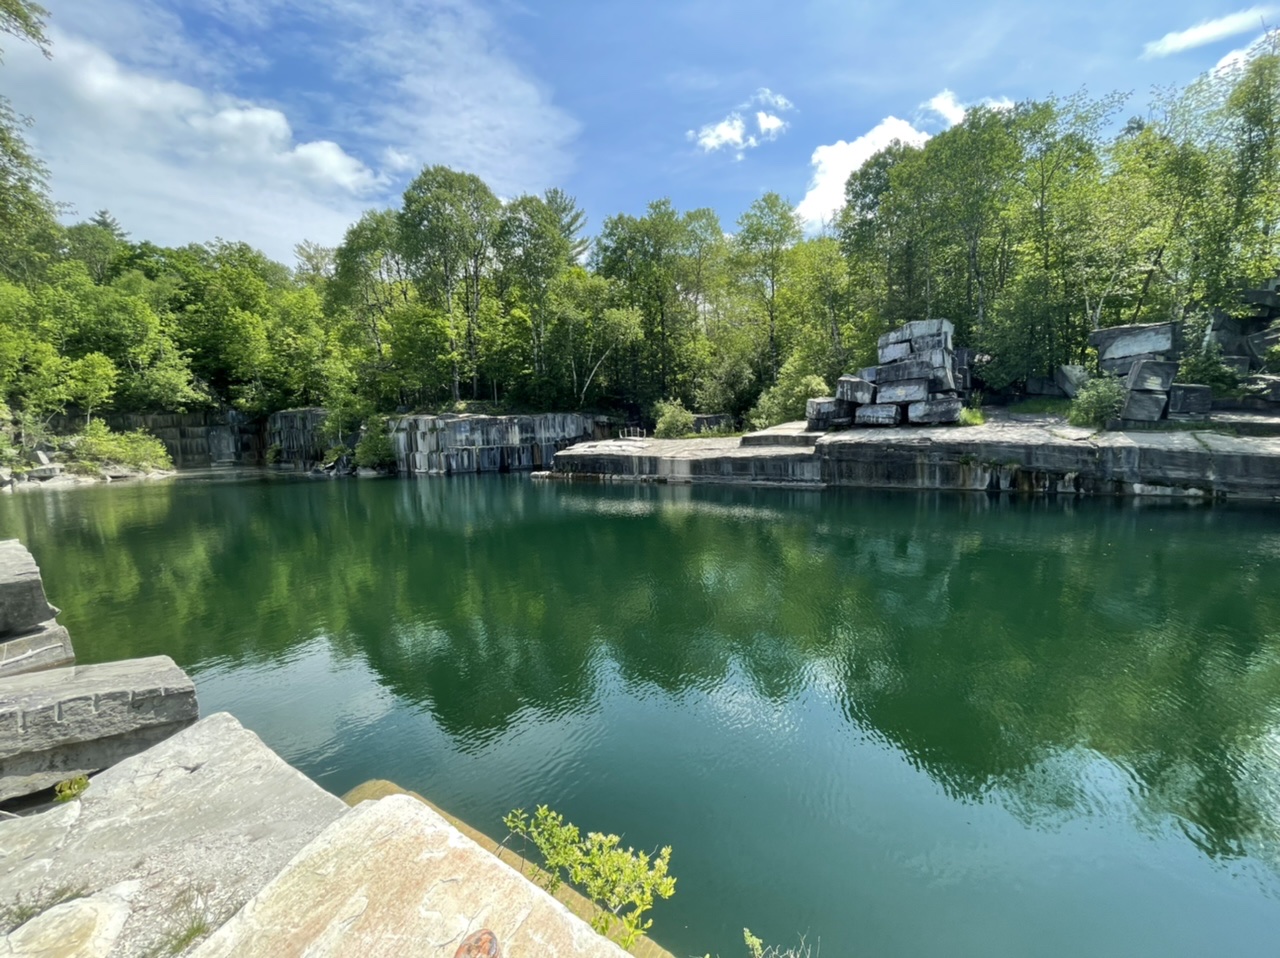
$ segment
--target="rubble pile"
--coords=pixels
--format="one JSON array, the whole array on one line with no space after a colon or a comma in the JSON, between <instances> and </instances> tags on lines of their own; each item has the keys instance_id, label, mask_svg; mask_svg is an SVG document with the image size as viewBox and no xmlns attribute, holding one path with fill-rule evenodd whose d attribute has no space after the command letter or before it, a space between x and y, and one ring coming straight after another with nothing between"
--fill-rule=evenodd
<instances>
[{"instance_id":1,"label":"rubble pile","mask_svg":"<svg viewBox=\"0 0 1280 958\"><path fill-rule=\"evenodd\" d=\"M961 396L969 389L971 352L966 349L956 349L953 342L954 326L948 319L912 321L880 337L878 344L879 365L865 368L838 380L835 396L810 399L805 411L809 431L822 431L860 426L928 425L958 422L962 406Z\"/></svg>"}]
</instances>

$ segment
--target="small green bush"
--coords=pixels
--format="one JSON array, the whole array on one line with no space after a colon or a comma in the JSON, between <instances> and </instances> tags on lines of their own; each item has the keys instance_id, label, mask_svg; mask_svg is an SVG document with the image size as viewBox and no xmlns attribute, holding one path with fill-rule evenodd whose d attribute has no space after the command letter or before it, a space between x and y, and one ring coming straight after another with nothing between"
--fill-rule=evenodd
<instances>
[{"instance_id":1,"label":"small green bush","mask_svg":"<svg viewBox=\"0 0 1280 958\"><path fill-rule=\"evenodd\" d=\"M748 414L750 425L757 430L786 422L805 419L807 401L812 398L832 395L828 385L822 378L816 375L796 375L787 363L780 373L777 384L763 392L756 404Z\"/></svg>"},{"instance_id":2,"label":"small green bush","mask_svg":"<svg viewBox=\"0 0 1280 958\"><path fill-rule=\"evenodd\" d=\"M655 436L659 438L677 438L693 432L694 426L694 415L682 405L679 398L656 402L654 409L654 416L656 421Z\"/></svg>"},{"instance_id":3,"label":"small green bush","mask_svg":"<svg viewBox=\"0 0 1280 958\"><path fill-rule=\"evenodd\" d=\"M1268 371L1273 373L1280 372L1280 346L1276 346L1268 351L1265 358L1265 366Z\"/></svg>"},{"instance_id":4,"label":"small green bush","mask_svg":"<svg viewBox=\"0 0 1280 958\"><path fill-rule=\"evenodd\" d=\"M961 409L959 423L962 426L977 426L982 425L986 422L985 415L981 408L966 407Z\"/></svg>"},{"instance_id":5,"label":"small green bush","mask_svg":"<svg viewBox=\"0 0 1280 958\"><path fill-rule=\"evenodd\" d=\"M1069 420L1073 425L1099 428L1105 425L1107 421L1118 417L1125 404L1127 393L1124 384L1120 379L1109 376L1102 376L1090 380L1083 385L1070 405Z\"/></svg>"},{"instance_id":6,"label":"small green bush","mask_svg":"<svg viewBox=\"0 0 1280 958\"><path fill-rule=\"evenodd\" d=\"M274 464L279 462L282 454L282 446L278 443L273 443L265 450L265 460L267 464Z\"/></svg>"},{"instance_id":7,"label":"small green bush","mask_svg":"<svg viewBox=\"0 0 1280 958\"><path fill-rule=\"evenodd\" d=\"M1238 374L1223 362L1221 345L1215 341L1209 340L1198 351L1187 351L1181 360L1175 382L1181 383L1207 385L1212 387L1214 393L1220 395L1236 389L1240 383Z\"/></svg>"},{"instance_id":8,"label":"small green bush","mask_svg":"<svg viewBox=\"0 0 1280 958\"><path fill-rule=\"evenodd\" d=\"M368 419L363 433L355 448L355 461L358 467L378 469L394 467L396 462L395 451L387 426L386 417L375 416Z\"/></svg>"},{"instance_id":9,"label":"small green bush","mask_svg":"<svg viewBox=\"0 0 1280 958\"><path fill-rule=\"evenodd\" d=\"M75 457L88 462L118 464L141 470L172 469L173 463L162 442L142 429L123 433L112 432L102 420L94 420L86 425L75 446Z\"/></svg>"}]
</instances>

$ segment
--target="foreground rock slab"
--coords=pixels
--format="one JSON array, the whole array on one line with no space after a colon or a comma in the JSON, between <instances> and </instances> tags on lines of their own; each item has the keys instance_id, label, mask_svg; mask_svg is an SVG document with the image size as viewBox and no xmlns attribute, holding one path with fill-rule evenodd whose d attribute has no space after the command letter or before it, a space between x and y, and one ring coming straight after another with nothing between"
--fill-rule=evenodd
<instances>
[{"instance_id":1,"label":"foreground rock slab","mask_svg":"<svg viewBox=\"0 0 1280 958\"><path fill-rule=\"evenodd\" d=\"M0 910L68 897L69 887L75 899L99 898L94 908L49 908L9 935L9 947L38 931L42 942L76 935L109 936L115 941L113 956L182 954L184 945L229 918L287 864L296 853L346 810L344 804L288 765L228 714L220 713L204 719L144 753L125 760L94 778L80 799L28 817L0 821ZM128 911L120 923L120 901Z\"/></svg>"},{"instance_id":2,"label":"foreground rock slab","mask_svg":"<svg viewBox=\"0 0 1280 958\"><path fill-rule=\"evenodd\" d=\"M196 958L260 955L274 958L403 955L450 958L469 933L488 928L496 934L504 956L619 958L627 953L595 932L561 904L459 832L428 807L406 795L394 795L375 802L364 802L325 830L293 859L290 865L193 953Z\"/></svg>"},{"instance_id":3,"label":"foreground rock slab","mask_svg":"<svg viewBox=\"0 0 1280 958\"><path fill-rule=\"evenodd\" d=\"M17 540L0 540L0 637L21 634L55 617L59 612L48 603L38 567L30 552Z\"/></svg>"},{"instance_id":4,"label":"foreground rock slab","mask_svg":"<svg viewBox=\"0 0 1280 958\"><path fill-rule=\"evenodd\" d=\"M32 794L69 778L96 772L142 751L181 730L199 717L193 681L167 655L146 658L34 672L0 679L0 800Z\"/></svg>"}]
</instances>

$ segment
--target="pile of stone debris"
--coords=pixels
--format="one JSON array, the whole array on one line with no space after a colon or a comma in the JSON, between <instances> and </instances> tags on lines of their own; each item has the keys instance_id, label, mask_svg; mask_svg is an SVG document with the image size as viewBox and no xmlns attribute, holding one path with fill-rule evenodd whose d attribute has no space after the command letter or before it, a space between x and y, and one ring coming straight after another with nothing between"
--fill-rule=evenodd
<instances>
[{"instance_id":1,"label":"pile of stone debris","mask_svg":"<svg viewBox=\"0 0 1280 958\"><path fill-rule=\"evenodd\" d=\"M849 428L853 426L892 426L904 423L926 425L958 422L963 404L961 396L969 390L971 351L953 346L954 326L948 319L912 321L880 337L878 344L879 364L839 378L835 397L810 398L805 412L809 431Z\"/></svg>"}]
</instances>

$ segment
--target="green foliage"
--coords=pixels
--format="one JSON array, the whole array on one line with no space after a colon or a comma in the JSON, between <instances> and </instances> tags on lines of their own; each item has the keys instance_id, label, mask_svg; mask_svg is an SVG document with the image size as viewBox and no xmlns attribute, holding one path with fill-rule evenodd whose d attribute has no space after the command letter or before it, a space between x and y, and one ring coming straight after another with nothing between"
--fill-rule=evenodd
<instances>
[{"instance_id":1,"label":"green foliage","mask_svg":"<svg viewBox=\"0 0 1280 958\"><path fill-rule=\"evenodd\" d=\"M90 783L88 777L84 775L80 775L60 782L54 785L55 802L64 803L77 799L89 788Z\"/></svg>"},{"instance_id":2,"label":"green foliage","mask_svg":"<svg viewBox=\"0 0 1280 958\"><path fill-rule=\"evenodd\" d=\"M264 455L265 462L270 465L278 463L282 454L282 448L279 443L273 443L266 448Z\"/></svg>"},{"instance_id":3,"label":"green foliage","mask_svg":"<svg viewBox=\"0 0 1280 958\"><path fill-rule=\"evenodd\" d=\"M659 438L678 438L692 432L694 428L694 417L677 398L658 402L654 407L655 429L655 436Z\"/></svg>"},{"instance_id":4,"label":"green foliage","mask_svg":"<svg viewBox=\"0 0 1280 958\"><path fill-rule=\"evenodd\" d=\"M643 917L652 907L656 898L669 898L674 894L676 879L668 874L671 847L663 847L656 856L628 847L622 848L620 836L591 832L583 839L576 827L545 806L538 806L532 819L521 809L512 810L503 820L510 832L533 841L543 857L548 875L547 890L554 892L566 877L602 910L592 920L592 927L602 935L613 938L627 950L653 925Z\"/></svg>"},{"instance_id":5,"label":"green foliage","mask_svg":"<svg viewBox=\"0 0 1280 958\"><path fill-rule=\"evenodd\" d=\"M959 423L962 426L977 426L985 424L986 418L981 408L973 407L965 407L961 409Z\"/></svg>"},{"instance_id":6,"label":"green foliage","mask_svg":"<svg viewBox=\"0 0 1280 958\"><path fill-rule=\"evenodd\" d=\"M743 928L743 935L749 958L810 958L813 951L802 936L797 946L784 949L780 946L766 946L762 939L752 934L749 929Z\"/></svg>"},{"instance_id":7,"label":"green foliage","mask_svg":"<svg viewBox=\"0 0 1280 958\"><path fill-rule=\"evenodd\" d=\"M114 432L100 420L94 420L86 425L75 446L75 457L89 462L117 464L141 470L168 470L173 468L173 463L162 442L142 429L124 433Z\"/></svg>"},{"instance_id":8,"label":"green foliage","mask_svg":"<svg viewBox=\"0 0 1280 958\"><path fill-rule=\"evenodd\" d=\"M799 354L794 354L784 363L776 384L764 392L748 415L748 420L753 429L762 429L785 422L804 419L807 401L812 398L829 395L830 391L825 381L808 370L802 362Z\"/></svg>"},{"instance_id":9,"label":"green foliage","mask_svg":"<svg viewBox=\"0 0 1280 958\"><path fill-rule=\"evenodd\" d=\"M1118 417L1124 406L1127 394L1123 381L1115 377L1103 375L1089 380L1080 388L1076 397L1070 403L1069 420L1073 425L1099 428L1105 425L1107 421Z\"/></svg>"},{"instance_id":10,"label":"green foliage","mask_svg":"<svg viewBox=\"0 0 1280 958\"><path fill-rule=\"evenodd\" d=\"M355 461L358 466L365 468L383 469L395 467L396 461L395 450L388 429L386 416L374 416L367 421L361 437L355 446Z\"/></svg>"},{"instance_id":11,"label":"green foliage","mask_svg":"<svg viewBox=\"0 0 1280 958\"><path fill-rule=\"evenodd\" d=\"M1211 386L1215 394L1221 395L1238 388L1240 383L1238 373L1223 362L1221 344L1207 336L1207 322L1201 320L1187 323L1186 337L1193 345L1183 352L1175 382Z\"/></svg>"},{"instance_id":12,"label":"green foliage","mask_svg":"<svg viewBox=\"0 0 1280 958\"><path fill-rule=\"evenodd\" d=\"M1280 371L1280 345L1270 349L1266 354L1265 363L1267 370L1274 373Z\"/></svg>"}]
</instances>

